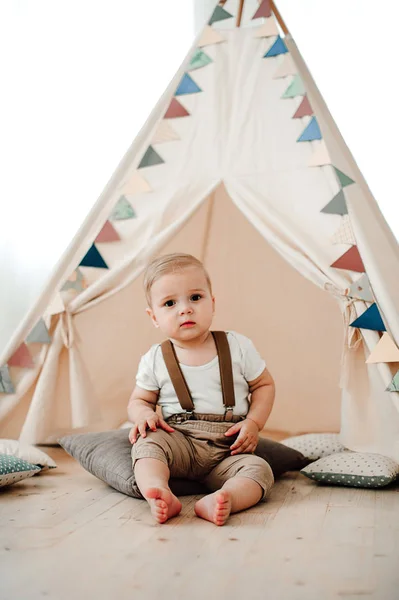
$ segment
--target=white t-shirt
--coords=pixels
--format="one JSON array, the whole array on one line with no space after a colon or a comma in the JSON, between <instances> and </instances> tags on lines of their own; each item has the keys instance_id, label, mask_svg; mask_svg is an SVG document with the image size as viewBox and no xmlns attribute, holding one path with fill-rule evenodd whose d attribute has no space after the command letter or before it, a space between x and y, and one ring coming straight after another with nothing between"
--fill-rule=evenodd
<instances>
[{"instance_id":1,"label":"white t-shirt","mask_svg":"<svg viewBox=\"0 0 399 600\"><path fill-rule=\"evenodd\" d=\"M233 411L235 415L246 415L249 408L248 396L249 392L248 382L257 378L263 371L265 367L265 361L261 358L251 340L244 336L230 330L227 335L232 361L235 396L235 405ZM193 400L195 412L207 414L224 414L225 410L223 402L218 356L206 364L198 366L190 366L179 363ZM164 361L160 344L155 344L150 349L140 360L136 380L137 386L143 389L151 391L159 391L158 404L161 406L163 417L167 418L174 414L184 412L178 400Z\"/></svg>"}]
</instances>

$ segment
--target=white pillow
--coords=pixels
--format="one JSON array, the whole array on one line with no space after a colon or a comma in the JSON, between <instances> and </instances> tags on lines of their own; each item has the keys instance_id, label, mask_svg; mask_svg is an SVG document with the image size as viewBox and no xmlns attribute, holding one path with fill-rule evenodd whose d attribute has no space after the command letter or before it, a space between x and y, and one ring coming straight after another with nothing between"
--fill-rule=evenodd
<instances>
[{"instance_id":1,"label":"white pillow","mask_svg":"<svg viewBox=\"0 0 399 600\"><path fill-rule=\"evenodd\" d=\"M331 455L320 459L312 463L301 470L304 475L320 483L331 484L353 487L372 488L376 488L385 486L394 481L399 474L399 464L390 458L377 454L346 451L341 453Z\"/></svg>"},{"instance_id":2,"label":"white pillow","mask_svg":"<svg viewBox=\"0 0 399 600\"><path fill-rule=\"evenodd\" d=\"M4 439L0 439L0 453L19 458L24 460L32 464L41 466L43 470L47 468L55 468L57 466L53 459L45 453L34 446L20 443L18 440Z\"/></svg>"},{"instance_id":3,"label":"white pillow","mask_svg":"<svg viewBox=\"0 0 399 600\"><path fill-rule=\"evenodd\" d=\"M345 451L345 448L339 440L339 434L333 433L316 433L314 434L307 434L291 437L281 441L281 443L302 453L306 457L311 460L316 460L320 458Z\"/></svg>"}]
</instances>

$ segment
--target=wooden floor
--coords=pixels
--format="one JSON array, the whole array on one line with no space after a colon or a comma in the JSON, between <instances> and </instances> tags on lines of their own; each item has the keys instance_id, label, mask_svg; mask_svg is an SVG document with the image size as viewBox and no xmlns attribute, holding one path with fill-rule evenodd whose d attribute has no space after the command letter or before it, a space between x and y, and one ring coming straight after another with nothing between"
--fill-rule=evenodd
<instances>
[{"instance_id":1,"label":"wooden floor","mask_svg":"<svg viewBox=\"0 0 399 600\"><path fill-rule=\"evenodd\" d=\"M193 507L197 497L185 497L181 515L164 525L153 524L146 502L127 497L115 491L85 471L60 448L45 448L57 462L58 468L2 490L0 494L0 600L26 600L47 598L57 600L122 600L133 599L236 600L240 599L301 600L358 599L399 600L399 485L380 491L320 487L296 472L287 474L276 483L268 501L230 519L226 526L219 528L194 516Z\"/></svg>"}]
</instances>

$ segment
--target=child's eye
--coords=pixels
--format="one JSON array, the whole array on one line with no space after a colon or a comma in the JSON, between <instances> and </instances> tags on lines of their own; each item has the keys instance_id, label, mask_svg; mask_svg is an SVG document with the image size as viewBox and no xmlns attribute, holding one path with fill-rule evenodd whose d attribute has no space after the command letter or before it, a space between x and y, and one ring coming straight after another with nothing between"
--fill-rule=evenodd
<instances>
[{"instance_id":1,"label":"child's eye","mask_svg":"<svg viewBox=\"0 0 399 600\"><path fill-rule=\"evenodd\" d=\"M171 307L175 305L175 301L173 300L169 300L165 302L164 306L169 307Z\"/></svg>"},{"instance_id":2,"label":"child's eye","mask_svg":"<svg viewBox=\"0 0 399 600\"><path fill-rule=\"evenodd\" d=\"M190 298L191 301L195 302L199 301L202 297L201 294L193 294Z\"/></svg>"}]
</instances>

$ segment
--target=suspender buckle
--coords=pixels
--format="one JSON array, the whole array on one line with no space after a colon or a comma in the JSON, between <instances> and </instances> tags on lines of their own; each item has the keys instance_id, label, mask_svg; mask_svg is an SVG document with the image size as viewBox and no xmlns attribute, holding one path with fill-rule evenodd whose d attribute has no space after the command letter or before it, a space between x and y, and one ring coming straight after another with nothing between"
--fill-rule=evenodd
<instances>
[{"instance_id":1,"label":"suspender buckle","mask_svg":"<svg viewBox=\"0 0 399 600\"><path fill-rule=\"evenodd\" d=\"M225 406L224 420L228 422L232 421L233 417L233 408L235 407L229 406Z\"/></svg>"}]
</instances>

